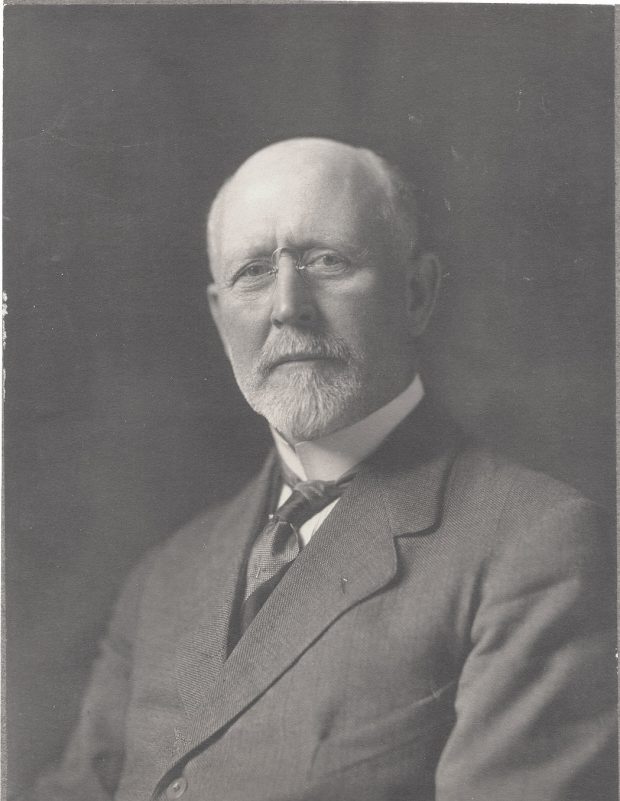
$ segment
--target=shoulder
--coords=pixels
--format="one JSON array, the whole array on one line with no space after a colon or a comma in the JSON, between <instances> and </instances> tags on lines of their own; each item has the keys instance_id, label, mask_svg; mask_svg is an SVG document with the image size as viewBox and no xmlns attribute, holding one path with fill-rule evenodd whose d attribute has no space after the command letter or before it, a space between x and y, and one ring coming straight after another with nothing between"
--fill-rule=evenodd
<instances>
[{"instance_id":1,"label":"shoulder","mask_svg":"<svg viewBox=\"0 0 620 801\"><path fill-rule=\"evenodd\" d=\"M179 600L204 587L207 577L210 583L223 570L228 570L234 554L244 547L246 530L252 527L253 515L259 514L270 485L275 458L273 450L268 455L259 471L252 477L234 494L215 503L181 527L162 543L145 554L126 582L124 595L139 600L142 609L169 597Z\"/></svg>"},{"instance_id":2,"label":"shoulder","mask_svg":"<svg viewBox=\"0 0 620 801\"><path fill-rule=\"evenodd\" d=\"M141 613L145 593L151 585L167 586L169 577L176 576L181 584L187 576L192 566L196 564L207 540L225 506L223 503L193 519L162 543L149 548L129 571L115 604L116 617L136 623Z\"/></svg>"},{"instance_id":3,"label":"shoulder","mask_svg":"<svg viewBox=\"0 0 620 801\"><path fill-rule=\"evenodd\" d=\"M496 573L505 573L507 581L523 572L540 578L552 574L573 575L576 571L607 575L614 560L614 521L611 513L585 497L576 489L546 474L533 470L485 449L468 446L460 451L454 461L446 490L445 513L448 521L459 522L467 531L470 544Z\"/></svg>"},{"instance_id":4,"label":"shoulder","mask_svg":"<svg viewBox=\"0 0 620 801\"><path fill-rule=\"evenodd\" d=\"M466 496L469 504L474 507L492 509L506 521L513 519L517 524L520 515L526 518L552 510L575 510L588 509L597 514L606 515L605 510L583 496L578 490L551 476L524 466L490 450L466 444L456 455L452 466L448 489L452 497Z\"/></svg>"},{"instance_id":5,"label":"shoulder","mask_svg":"<svg viewBox=\"0 0 620 801\"><path fill-rule=\"evenodd\" d=\"M211 549L218 547L218 532L230 525L236 514L242 507L243 491L215 504L190 520L174 532L157 548L144 557L145 570L160 583L166 584L170 581L177 583L188 577L191 573L202 570Z\"/></svg>"}]
</instances>

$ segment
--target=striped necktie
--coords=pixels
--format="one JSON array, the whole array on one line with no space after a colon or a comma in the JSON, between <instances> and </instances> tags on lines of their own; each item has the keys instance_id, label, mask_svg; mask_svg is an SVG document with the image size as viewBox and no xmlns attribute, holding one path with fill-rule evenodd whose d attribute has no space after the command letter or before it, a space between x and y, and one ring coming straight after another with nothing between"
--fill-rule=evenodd
<instances>
[{"instance_id":1,"label":"striped necktie","mask_svg":"<svg viewBox=\"0 0 620 801\"><path fill-rule=\"evenodd\" d=\"M301 548L299 530L304 523L340 496L353 477L349 474L339 481L301 481L296 483L291 494L269 519L256 541L247 566L244 599L240 609L238 635L241 636L299 553Z\"/></svg>"}]
</instances>

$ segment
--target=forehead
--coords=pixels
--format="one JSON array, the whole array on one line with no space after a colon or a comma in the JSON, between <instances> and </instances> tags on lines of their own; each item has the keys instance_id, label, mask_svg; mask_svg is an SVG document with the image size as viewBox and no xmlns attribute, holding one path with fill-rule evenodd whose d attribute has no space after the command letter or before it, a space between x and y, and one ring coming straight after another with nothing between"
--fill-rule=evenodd
<instances>
[{"instance_id":1,"label":"forehead","mask_svg":"<svg viewBox=\"0 0 620 801\"><path fill-rule=\"evenodd\" d=\"M353 161L344 159L308 161L268 161L250 165L236 174L224 191L216 221L219 261L223 264L249 253L269 252L283 245L302 247L316 244L357 247L367 247L381 236L385 227L383 208L385 198L369 171Z\"/></svg>"}]
</instances>

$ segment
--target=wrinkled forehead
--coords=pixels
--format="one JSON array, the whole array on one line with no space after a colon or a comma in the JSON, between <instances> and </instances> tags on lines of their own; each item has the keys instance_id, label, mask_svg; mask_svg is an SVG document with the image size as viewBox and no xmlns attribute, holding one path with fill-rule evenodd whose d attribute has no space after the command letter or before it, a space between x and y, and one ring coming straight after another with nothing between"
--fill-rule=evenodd
<instances>
[{"instance_id":1,"label":"wrinkled forehead","mask_svg":"<svg viewBox=\"0 0 620 801\"><path fill-rule=\"evenodd\" d=\"M376 177L360 159L340 155L328 158L268 158L252 160L244 165L227 184L219 199L211 234L216 237L217 260L222 264L251 252L271 252L279 246L302 247L318 244L367 249L371 240L377 244L385 232L385 194Z\"/></svg>"}]
</instances>

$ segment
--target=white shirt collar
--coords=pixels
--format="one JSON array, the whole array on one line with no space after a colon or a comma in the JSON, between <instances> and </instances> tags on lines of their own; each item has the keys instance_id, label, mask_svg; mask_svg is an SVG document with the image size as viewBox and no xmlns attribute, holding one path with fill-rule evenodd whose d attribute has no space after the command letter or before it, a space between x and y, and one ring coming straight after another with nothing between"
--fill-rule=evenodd
<instances>
[{"instance_id":1,"label":"white shirt collar","mask_svg":"<svg viewBox=\"0 0 620 801\"><path fill-rule=\"evenodd\" d=\"M417 374L411 384L401 393L388 403L365 418L349 426L317 440L299 442L293 448L273 427L271 431L280 457L289 469L304 480L319 480L330 481L337 480L345 473L353 468L371 454L400 422L415 409L424 396L424 389L420 378Z\"/></svg>"}]
</instances>

